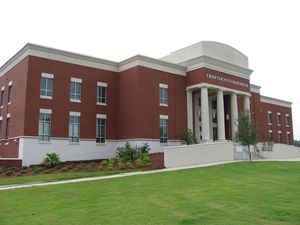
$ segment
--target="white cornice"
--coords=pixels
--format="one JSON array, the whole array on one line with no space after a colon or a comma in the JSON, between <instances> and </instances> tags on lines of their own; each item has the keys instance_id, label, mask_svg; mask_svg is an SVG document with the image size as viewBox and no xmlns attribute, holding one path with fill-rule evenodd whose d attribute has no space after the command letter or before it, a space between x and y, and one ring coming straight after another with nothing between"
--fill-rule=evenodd
<instances>
[{"instance_id":1,"label":"white cornice","mask_svg":"<svg viewBox=\"0 0 300 225\"><path fill-rule=\"evenodd\" d=\"M188 67L187 68L187 72L195 70L201 68L206 68L214 70L233 75L249 80L250 76L253 71L253 70L235 65L213 58L206 56L202 56L180 63L180 65Z\"/></svg>"},{"instance_id":2,"label":"white cornice","mask_svg":"<svg viewBox=\"0 0 300 225\"><path fill-rule=\"evenodd\" d=\"M238 90L225 87L217 85L206 83L199 83L201 84L192 85L187 87L186 90L189 91L190 91L204 87L210 88L211 89L222 90L224 92L230 93L234 93L238 95L248 96L251 97L251 94L247 92Z\"/></svg>"},{"instance_id":3,"label":"white cornice","mask_svg":"<svg viewBox=\"0 0 300 225\"><path fill-rule=\"evenodd\" d=\"M260 93L260 91L261 87L257 85L251 84L250 85L250 91L256 93Z\"/></svg>"},{"instance_id":4,"label":"white cornice","mask_svg":"<svg viewBox=\"0 0 300 225\"><path fill-rule=\"evenodd\" d=\"M6 73L25 58L28 56L34 56L42 58L64 62L99 69L116 72L118 72L126 70L136 66L141 66L162 71L178 75L186 76L186 68L183 66L144 56L140 55L135 56L121 62L120 63L106 60L89 56L79 54L61 50L41 46L32 44L27 44L17 53L4 64L0 69L0 77Z\"/></svg>"},{"instance_id":5,"label":"white cornice","mask_svg":"<svg viewBox=\"0 0 300 225\"><path fill-rule=\"evenodd\" d=\"M52 60L75 64L100 69L118 72L118 63L111 61L106 60L93 57L79 54L61 50L41 46L32 44L27 44L18 52L3 65L0 69L0 77L10 70L12 68L21 61L28 56L35 56Z\"/></svg>"},{"instance_id":6,"label":"white cornice","mask_svg":"<svg viewBox=\"0 0 300 225\"><path fill-rule=\"evenodd\" d=\"M123 61L119 63L119 72L121 72L127 70L136 66L142 66L148 68L154 69L174 74L186 76L186 67L179 65L152 58L140 55L136 55L136 56L130 58Z\"/></svg>"},{"instance_id":7,"label":"white cornice","mask_svg":"<svg viewBox=\"0 0 300 225\"><path fill-rule=\"evenodd\" d=\"M285 107L291 108L292 106L292 102L290 102L282 100L269 97L265 96L261 96L261 102L262 102L266 103L280 106Z\"/></svg>"}]
</instances>

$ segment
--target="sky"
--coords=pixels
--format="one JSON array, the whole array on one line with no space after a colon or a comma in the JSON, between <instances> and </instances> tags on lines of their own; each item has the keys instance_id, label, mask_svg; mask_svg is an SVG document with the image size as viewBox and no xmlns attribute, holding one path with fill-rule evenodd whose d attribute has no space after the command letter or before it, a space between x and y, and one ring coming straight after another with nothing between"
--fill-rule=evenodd
<instances>
[{"instance_id":1,"label":"sky","mask_svg":"<svg viewBox=\"0 0 300 225\"><path fill-rule=\"evenodd\" d=\"M205 40L221 42L232 46L248 56L250 68L254 70L250 82L262 86L261 94L293 102L293 113L294 133L295 139L300 139L300 75L298 68L300 61L299 55L300 49L300 15L299 11L300 2L295 0L277 1L257 1L253 0L249 1L228 0L224 1L206 0L189 1L165 0L155 1L134 0L120 1L111 0L107 1L58 1L54 0L48 1L19 1L12 0L1 2L1 8L0 19L1 23L0 50L0 65L2 65L28 42L115 61L120 61L135 55L140 54L155 58L159 58L186 46Z\"/></svg>"}]
</instances>

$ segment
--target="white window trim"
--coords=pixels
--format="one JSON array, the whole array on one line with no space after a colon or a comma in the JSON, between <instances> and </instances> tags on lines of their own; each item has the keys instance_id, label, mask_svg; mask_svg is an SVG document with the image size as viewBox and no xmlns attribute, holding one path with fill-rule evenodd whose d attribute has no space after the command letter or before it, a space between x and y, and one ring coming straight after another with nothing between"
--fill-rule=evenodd
<instances>
[{"instance_id":1,"label":"white window trim","mask_svg":"<svg viewBox=\"0 0 300 225\"><path fill-rule=\"evenodd\" d=\"M278 131L278 134L282 134L282 131Z\"/></svg>"},{"instance_id":2,"label":"white window trim","mask_svg":"<svg viewBox=\"0 0 300 225\"><path fill-rule=\"evenodd\" d=\"M0 120L3 120L3 118L4 117L0 116Z\"/></svg>"},{"instance_id":3,"label":"white window trim","mask_svg":"<svg viewBox=\"0 0 300 225\"><path fill-rule=\"evenodd\" d=\"M97 86L104 87L108 87L108 84L105 82L97 82Z\"/></svg>"},{"instance_id":4,"label":"white window trim","mask_svg":"<svg viewBox=\"0 0 300 225\"><path fill-rule=\"evenodd\" d=\"M277 112L277 115L281 115L281 113L279 112Z\"/></svg>"},{"instance_id":5,"label":"white window trim","mask_svg":"<svg viewBox=\"0 0 300 225\"><path fill-rule=\"evenodd\" d=\"M40 95L40 98L43 99L49 99L49 100L53 99L52 96L50 96Z\"/></svg>"},{"instance_id":6,"label":"white window trim","mask_svg":"<svg viewBox=\"0 0 300 225\"><path fill-rule=\"evenodd\" d=\"M107 119L107 115L105 114L96 114L96 118L105 119Z\"/></svg>"},{"instance_id":7,"label":"white window trim","mask_svg":"<svg viewBox=\"0 0 300 225\"><path fill-rule=\"evenodd\" d=\"M11 116L11 114L9 112L7 115L7 118L10 118Z\"/></svg>"},{"instance_id":8,"label":"white window trim","mask_svg":"<svg viewBox=\"0 0 300 225\"><path fill-rule=\"evenodd\" d=\"M80 78L71 77L70 82L71 80L71 82L82 83L82 79Z\"/></svg>"},{"instance_id":9,"label":"white window trim","mask_svg":"<svg viewBox=\"0 0 300 225\"><path fill-rule=\"evenodd\" d=\"M161 88L168 89L168 85L163 83L159 83L159 88ZM168 104L166 104L160 103L160 106L167 107L168 107Z\"/></svg>"},{"instance_id":10,"label":"white window trim","mask_svg":"<svg viewBox=\"0 0 300 225\"><path fill-rule=\"evenodd\" d=\"M107 103L101 103L97 102L96 105L107 106Z\"/></svg>"},{"instance_id":11,"label":"white window trim","mask_svg":"<svg viewBox=\"0 0 300 225\"><path fill-rule=\"evenodd\" d=\"M52 109L48 109L40 108L40 113L52 114Z\"/></svg>"},{"instance_id":12,"label":"white window trim","mask_svg":"<svg viewBox=\"0 0 300 225\"><path fill-rule=\"evenodd\" d=\"M288 130L287 133L287 134L291 134Z\"/></svg>"},{"instance_id":13,"label":"white window trim","mask_svg":"<svg viewBox=\"0 0 300 225\"><path fill-rule=\"evenodd\" d=\"M5 89L4 85L3 87L2 85L1 91L4 91Z\"/></svg>"},{"instance_id":14,"label":"white window trim","mask_svg":"<svg viewBox=\"0 0 300 225\"><path fill-rule=\"evenodd\" d=\"M267 131L270 133L273 133L273 131L271 130Z\"/></svg>"},{"instance_id":15,"label":"white window trim","mask_svg":"<svg viewBox=\"0 0 300 225\"><path fill-rule=\"evenodd\" d=\"M71 111L69 113L70 116L81 116L81 112L77 112Z\"/></svg>"},{"instance_id":16,"label":"white window trim","mask_svg":"<svg viewBox=\"0 0 300 225\"><path fill-rule=\"evenodd\" d=\"M160 88L164 88L168 89L168 85L163 83L160 83L159 86Z\"/></svg>"},{"instance_id":17,"label":"white window trim","mask_svg":"<svg viewBox=\"0 0 300 225\"><path fill-rule=\"evenodd\" d=\"M14 81L10 81L8 85L11 86L12 86L13 82Z\"/></svg>"},{"instance_id":18,"label":"white window trim","mask_svg":"<svg viewBox=\"0 0 300 225\"><path fill-rule=\"evenodd\" d=\"M75 99L70 99L71 102L80 103L81 103L81 100Z\"/></svg>"},{"instance_id":19,"label":"white window trim","mask_svg":"<svg viewBox=\"0 0 300 225\"><path fill-rule=\"evenodd\" d=\"M46 78L54 79L54 75L52 74L47 73L43 73L42 72L41 77Z\"/></svg>"},{"instance_id":20,"label":"white window trim","mask_svg":"<svg viewBox=\"0 0 300 225\"><path fill-rule=\"evenodd\" d=\"M160 115L160 119L164 119L168 120L168 115Z\"/></svg>"}]
</instances>

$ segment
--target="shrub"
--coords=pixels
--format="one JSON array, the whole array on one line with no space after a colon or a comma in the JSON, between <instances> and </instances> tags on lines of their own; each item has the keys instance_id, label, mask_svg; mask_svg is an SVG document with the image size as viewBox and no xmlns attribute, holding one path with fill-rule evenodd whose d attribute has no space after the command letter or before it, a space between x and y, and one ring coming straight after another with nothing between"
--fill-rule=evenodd
<instances>
[{"instance_id":1,"label":"shrub","mask_svg":"<svg viewBox=\"0 0 300 225\"><path fill-rule=\"evenodd\" d=\"M73 168L75 165L75 163L72 163L68 165L65 167L69 170L73 169Z\"/></svg>"},{"instance_id":2,"label":"shrub","mask_svg":"<svg viewBox=\"0 0 300 225\"><path fill-rule=\"evenodd\" d=\"M144 163L143 165L143 160L140 158L138 158L135 162L138 168L139 167L143 167Z\"/></svg>"},{"instance_id":3,"label":"shrub","mask_svg":"<svg viewBox=\"0 0 300 225\"><path fill-rule=\"evenodd\" d=\"M64 167L60 170L63 172L65 172L69 170L68 166Z\"/></svg>"},{"instance_id":4,"label":"shrub","mask_svg":"<svg viewBox=\"0 0 300 225\"><path fill-rule=\"evenodd\" d=\"M5 169L2 167L0 167L0 174L4 173Z\"/></svg>"},{"instance_id":5,"label":"shrub","mask_svg":"<svg viewBox=\"0 0 300 225\"><path fill-rule=\"evenodd\" d=\"M44 163L48 168L52 168L56 166L61 163L59 157L56 153L48 153L45 158L44 161Z\"/></svg>"},{"instance_id":6,"label":"shrub","mask_svg":"<svg viewBox=\"0 0 300 225\"><path fill-rule=\"evenodd\" d=\"M85 164L83 163L81 163L77 166L76 171L80 171L84 168Z\"/></svg>"},{"instance_id":7,"label":"shrub","mask_svg":"<svg viewBox=\"0 0 300 225\"><path fill-rule=\"evenodd\" d=\"M112 160L111 158L108 163L107 170L113 170L114 162L113 158Z\"/></svg>"},{"instance_id":8,"label":"shrub","mask_svg":"<svg viewBox=\"0 0 300 225\"><path fill-rule=\"evenodd\" d=\"M134 168L134 167L131 161L127 161L126 163L126 167L129 168L129 169Z\"/></svg>"},{"instance_id":9,"label":"shrub","mask_svg":"<svg viewBox=\"0 0 300 225\"><path fill-rule=\"evenodd\" d=\"M94 162L91 163L86 166L88 167L86 167L88 171L92 171L96 163Z\"/></svg>"},{"instance_id":10,"label":"shrub","mask_svg":"<svg viewBox=\"0 0 300 225\"><path fill-rule=\"evenodd\" d=\"M7 176L11 176L13 174L13 170L9 169L5 171L5 175Z\"/></svg>"},{"instance_id":11,"label":"shrub","mask_svg":"<svg viewBox=\"0 0 300 225\"><path fill-rule=\"evenodd\" d=\"M180 134L181 138L185 144L189 145L193 144L197 144L197 142L196 138L191 129L187 129L187 130L182 131L181 136Z\"/></svg>"},{"instance_id":12,"label":"shrub","mask_svg":"<svg viewBox=\"0 0 300 225\"><path fill-rule=\"evenodd\" d=\"M27 173L27 169L23 169L19 172L22 174L23 174Z\"/></svg>"},{"instance_id":13,"label":"shrub","mask_svg":"<svg viewBox=\"0 0 300 225\"><path fill-rule=\"evenodd\" d=\"M124 164L121 158L118 163L118 166L120 170L122 170L126 168L125 163Z\"/></svg>"},{"instance_id":14,"label":"shrub","mask_svg":"<svg viewBox=\"0 0 300 225\"><path fill-rule=\"evenodd\" d=\"M131 148L130 144L128 143L130 142L126 142L125 146L123 147L118 147L117 149L117 153L118 157L123 159L126 160L132 160L137 157L138 157L138 151L135 149Z\"/></svg>"},{"instance_id":15,"label":"shrub","mask_svg":"<svg viewBox=\"0 0 300 225\"><path fill-rule=\"evenodd\" d=\"M44 169L41 167L32 167L33 174L34 172L35 174L40 172Z\"/></svg>"},{"instance_id":16,"label":"shrub","mask_svg":"<svg viewBox=\"0 0 300 225\"><path fill-rule=\"evenodd\" d=\"M145 155L144 153L143 158L144 163L146 166L150 166L152 164L151 161L151 160L148 154Z\"/></svg>"},{"instance_id":17,"label":"shrub","mask_svg":"<svg viewBox=\"0 0 300 225\"><path fill-rule=\"evenodd\" d=\"M146 154L144 153L148 154L151 149L148 143L144 143L143 146L142 146L138 148L138 152L141 154Z\"/></svg>"},{"instance_id":18,"label":"shrub","mask_svg":"<svg viewBox=\"0 0 300 225\"><path fill-rule=\"evenodd\" d=\"M108 163L108 161L106 160L102 160L100 163L98 169L99 167L99 170L105 169L104 168Z\"/></svg>"}]
</instances>

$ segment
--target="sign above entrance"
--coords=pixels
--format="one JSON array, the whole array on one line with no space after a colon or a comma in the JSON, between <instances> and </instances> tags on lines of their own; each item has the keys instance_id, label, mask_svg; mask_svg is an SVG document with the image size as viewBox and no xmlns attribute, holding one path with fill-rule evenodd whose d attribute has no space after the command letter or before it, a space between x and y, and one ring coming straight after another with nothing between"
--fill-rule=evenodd
<instances>
[{"instance_id":1,"label":"sign above entrance","mask_svg":"<svg viewBox=\"0 0 300 225\"><path fill-rule=\"evenodd\" d=\"M226 78L212 74L208 73L207 76L207 78L215 80L223 81L224 82L231 83L235 85L248 88L250 86L246 83L245 83L238 81L227 78Z\"/></svg>"}]
</instances>

